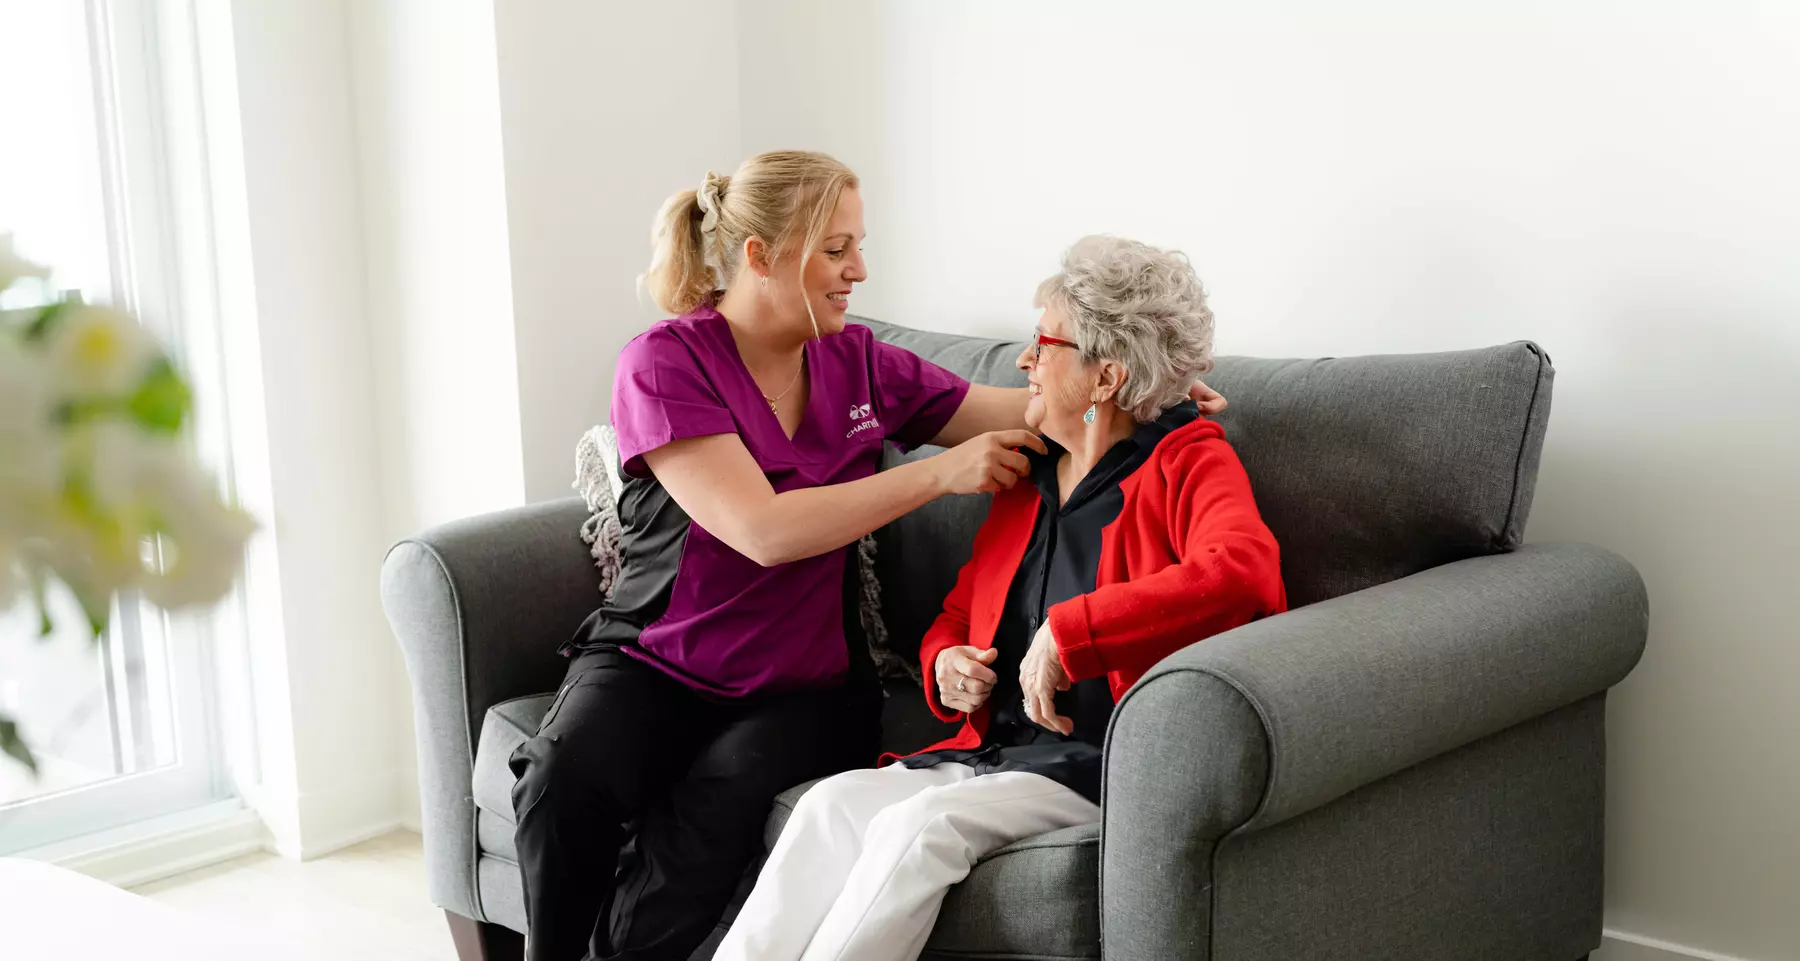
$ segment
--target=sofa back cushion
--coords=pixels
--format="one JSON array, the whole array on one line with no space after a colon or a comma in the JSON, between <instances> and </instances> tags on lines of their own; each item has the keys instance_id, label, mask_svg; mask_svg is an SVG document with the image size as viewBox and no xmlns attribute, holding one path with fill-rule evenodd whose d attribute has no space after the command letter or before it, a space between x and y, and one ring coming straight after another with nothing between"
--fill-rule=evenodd
<instances>
[{"instance_id":1,"label":"sofa back cushion","mask_svg":"<svg viewBox=\"0 0 1800 961\"><path fill-rule=\"evenodd\" d=\"M1231 401L1218 419L1246 468L1262 514L1280 543L1290 605L1299 606L1373 586L1449 562L1513 549L1522 539L1549 413L1553 369L1544 351L1529 342L1446 353L1295 360L1223 357L1206 380ZM921 508L877 533L884 612L896 649L911 650L941 608L986 513L987 497L947 497ZM1013 388L1025 383L1014 363L1024 344L927 332L855 317L883 339L977 382ZM886 466L937 453L928 446L904 455L890 448Z\"/></svg>"}]
</instances>

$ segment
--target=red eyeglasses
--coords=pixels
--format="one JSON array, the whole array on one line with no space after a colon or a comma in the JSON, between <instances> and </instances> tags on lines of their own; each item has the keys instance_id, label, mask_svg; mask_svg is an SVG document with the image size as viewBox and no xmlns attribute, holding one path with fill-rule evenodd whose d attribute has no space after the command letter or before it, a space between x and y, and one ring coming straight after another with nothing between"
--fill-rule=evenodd
<instances>
[{"instance_id":1,"label":"red eyeglasses","mask_svg":"<svg viewBox=\"0 0 1800 961\"><path fill-rule=\"evenodd\" d=\"M1034 345L1034 363L1041 358L1042 348L1046 346L1063 347L1074 349L1079 349L1079 345L1073 341L1066 340L1041 333L1037 333Z\"/></svg>"}]
</instances>

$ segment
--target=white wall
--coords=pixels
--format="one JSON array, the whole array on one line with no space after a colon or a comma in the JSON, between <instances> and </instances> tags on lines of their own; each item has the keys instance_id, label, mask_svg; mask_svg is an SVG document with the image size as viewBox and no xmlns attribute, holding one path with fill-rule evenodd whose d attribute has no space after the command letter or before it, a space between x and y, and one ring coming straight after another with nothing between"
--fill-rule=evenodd
<instances>
[{"instance_id":1,"label":"white wall","mask_svg":"<svg viewBox=\"0 0 1800 961\"><path fill-rule=\"evenodd\" d=\"M374 344L377 400L383 444L384 518L396 536L459 517L523 503L518 388L492 0L367 0L349 6L367 272L367 313Z\"/></svg>"},{"instance_id":2,"label":"white wall","mask_svg":"<svg viewBox=\"0 0 1800 961\"><path fill-rule=\"evenodd\" d=\"M305 858L392 828L398 822L396 655L378 604L378 571L383 550L375 389L366 311L363 231L344 0L213 0L198 7L207 41L208 121L222 252L221 281L239 483L265 526L252 549L249 576L251 662L257 688L262 780L247 790L284 854Z\"/></svg>"},{"instance_id":3,"label":"white wall","mask_svg":"<svg viewBox=\"0 0 1800 961\"><path fill-rule=\"evenodd\" d=\"M1030 293L1068 242L1089 231L1125 234L1188 251L1213 291L1222 353L1302 356L1447 349L1532 337L1547 346L1560 372L1530 537L1598 542L1631 557L1649 581L1655 617L1647 658L1611 702L1608 927L1761 961L1800 957L1800 767L1792 748L1800 738L1800 613L1791 600L1800 562L1785 534L1800 517L1794 390L1800 371L1800 6L1744 3L1648 9L1605 3L1491 5L1479 13L1414 2L1155 5L1048 2L880 3L852 12L825 0L743 5L742 96L745 149L792 144L834 151L865 174L871 280L856 297L860 313L938 329L1020 335L1031 322ZM632 261L621 257L605 274L617 282Z\"/></svg>"},{"instance_id":4,"label":"white wall","mask_svg":"<svg viewBox=\"0 0 1800 961\"><path fill-rule=\"evenodd\" d=\"M366 315L372 340L376 425L379 433L383 544L450 520L522 504L524 485L493 10L491 0L369 0L349 5L352 74L366 259ZM417 768L410 691L403 670L394 672L402 819L418 825Z\"/></svg>"},{"instance_id":5,"label":"white wall","mask_svg":"<svg viewBox=\"0 0 1800 961\"><path fill-rule=\"evenodd\" d=\"M727 172L741 159L737 91L736 5L728 0L668 0L659 3L603 4L575 0L495 4L508 215L526 494L532 502L572 495L574 445L586 429L607 419L612 371L620 347L659 315L636 295L635 278L648 262L651 218L665 196L697 184L708 167Z\"/></svg>"}]
</instances>

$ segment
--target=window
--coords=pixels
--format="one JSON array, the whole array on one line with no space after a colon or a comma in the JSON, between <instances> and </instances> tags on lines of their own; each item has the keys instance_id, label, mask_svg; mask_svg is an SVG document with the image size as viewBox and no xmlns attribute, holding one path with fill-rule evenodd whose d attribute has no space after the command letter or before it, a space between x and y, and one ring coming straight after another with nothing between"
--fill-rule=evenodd
<instances>
[{"instance_id":1,"label":"window","mask_svg":"<svg viewBox=\"0 0 1800 961\"><path fill-rule=\"evenodd\" d=\"M204 354L207 324L187 322L196 307L211 302L195 281L208 275L208 265L196 264L192 234L206 218L191 189L198 160L197 88L181 37L192 28L186 3L50 2L0 0L0 86L9 102L0 128L0 231L10 231L24 256L55 268L52 284L67 295L127 305L183 360L195 383L202 419L219 419L218 392L194 373L217 369L216 357ZM227 794L216 733L212 641L228 616L172 618L128 595L117 600L106 636L92 640L72 598L52 597L58 631L41 641L31 610L0 611L0 708L19 721L42 766L38 778L0 757L0 856L202 804ZM203 456L229 478L222 428L192 438Z\"/></svg>"}]
</instances>

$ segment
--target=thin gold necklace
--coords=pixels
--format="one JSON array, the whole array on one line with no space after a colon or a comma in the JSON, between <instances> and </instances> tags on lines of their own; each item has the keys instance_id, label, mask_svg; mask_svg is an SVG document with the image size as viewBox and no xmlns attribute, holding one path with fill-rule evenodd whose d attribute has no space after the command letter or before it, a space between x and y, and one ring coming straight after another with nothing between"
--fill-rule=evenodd
<instances>
[{"instance_id":1,"label":"thin gold necklace","mask_svg":"<svg viewBox=\"0 0 1800 961\"><path fill-rule=\"evenodd\" d=\"M797 384L801 374L804 370L806 359L803 351L800 365L787 387L779 394L772 398L762 391L759 384L759 392L768 404L772 413L779 414L777 406L780 400L789 394Z\"/></svg>"}]
</instances>

